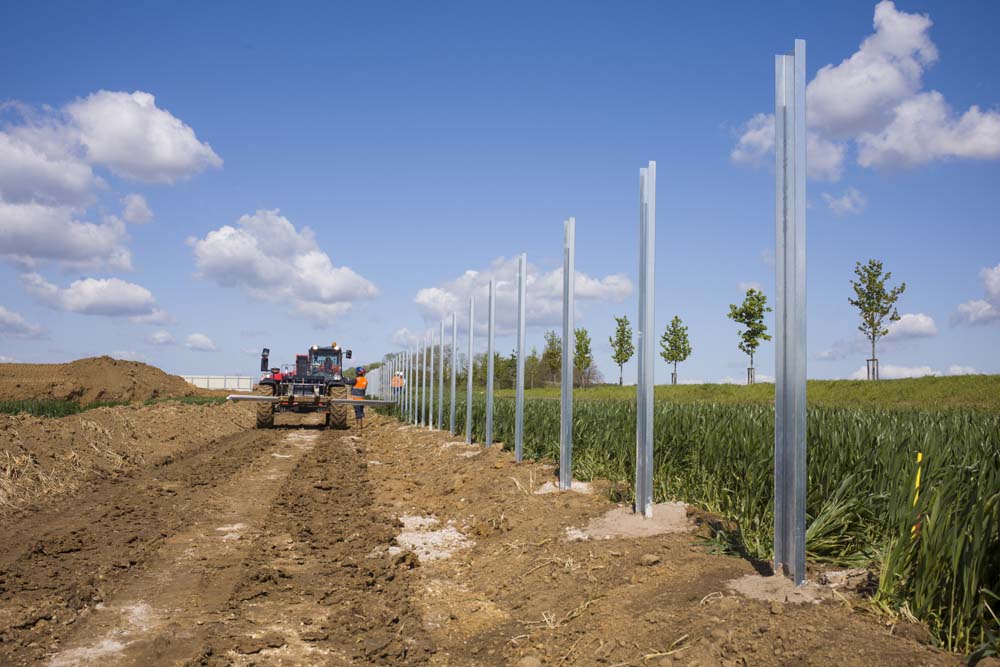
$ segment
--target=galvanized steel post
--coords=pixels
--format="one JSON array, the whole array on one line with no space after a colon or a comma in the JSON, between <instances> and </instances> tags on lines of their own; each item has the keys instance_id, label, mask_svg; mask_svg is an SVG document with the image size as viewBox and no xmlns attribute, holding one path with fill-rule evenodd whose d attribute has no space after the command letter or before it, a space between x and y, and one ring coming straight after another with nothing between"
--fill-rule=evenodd
<instances>
[{"instance_id":1,"label":"galvanized steel post","mask_svg":"<svg viewBox=\"0 0 1000 667\"><path fill-rule=\"evenodd\" d=\"M467 381L466 429L466 444L472 444L472 426L473 408L472 404L473 392L473 354L474 350L473 346L474 340L474 297L470 297L469 306L468 337Z\"/></svg>"},{"instance_id":2,"label":"galvanized steel post","mask_svg":"<svg viewBox=\"0 0 1000 667\"><path fill-rule=\"evenodd\" d=\"M560 464L559 485L561 490L570 490L572 482L573 397L574 329L575 265L575 217L564 221L563 278L563 313L561 407L560 436Z\"/></svg>"},{"instance_id":3,"label":"galvanized steel post","mask_svg":"<svg viewBox=\"0 0 1000 667\"><path fill-rule=\"evenodd\" d=\"M430 360L429 375L429 407L427 425L427 429L433 429L435 425L434 422L435 415L434 402L435 393L434 384L434 373L435 355L434 336L432 330L429 337L430 339L430 351L429 356Z\"/></svg>"},{"instance_id":4,"label":"galvanized steel post","mask_svg":"<svg viewBox=\"0 0 1000 667\"><path fill-rule=\"evenodd\" d=\"M437 427L443 430L444 423L443 419L444 397L444 321L440 321L439 346L438 377L438 404Z\"/></svg>"},{"instance_id":5,"label":"galvanized steel post","mask_svg":"<svg viewBox=\"0 0 1000 667\"><path fill-rule=\"evenodd\" d=\"M488 316L487 372L486 387L486 405L485 444L488 448L493 443L493 419L494 413L493 409L494 395L494 350L495 328L495 280L491 279L489 283Z\"/></svg>"},{"instance_id":6,"label":"galvanized steel post","mask_svg":"<svg viewBox=\"0 0 1000 667\"><path fill-rule=\"evenodd\" d=\"M456 386L457 364L457 314L453 312L452 317L452 335L451 339L452 345L451 355L450 378L450 424L449 431L454 436L456 432Z\"/></svg>"},{"instance_id":7,"label":"galvanized steel post","mask_svg":"<svg viewBox=\"0 0 1000 667\"><path fill-rule=\"evenodd\" d=\"M637 348L638 357L636 455L635 512L646 517L652 516L653 493L653 467L655 356L654 352L655 328L654 292L655 282L655 198L656 166L654 161L650 161L647 167L640 169L639 244L639 302Z\"/></svg>"},{"instance_id":8,"label":"galvanized steel post","mask_svg":"<svg viewBox=\"0 0 1000 667\"><path fill-rule=\"evenodd\" d=\"M427 347L425 337L423 337L421 343L422 347L421 372L421 405L420 426L427 426Z\"/></svg>"},{"instance_id":9,"label":"galvanized steel post","mask_svg":"<svg viewBox=\"0 0 1000 667\"><path fill-rule=\"evenodd\" d=\"M806 146L806 97L805 40L795 40L793 55L776 55L775 122L776 181L776 274L775 469L775 523L774 570L790 576L797 585L805 579L806 419Z\"/></svg>"},{"instance_id":10,"label":"galvanized steel post","mask_svg":"<svg viewBox=\"0 0 1000 667\"><path fill-rule=\"evenodd\" d=\"M524 351L525 345L525 308L526 286L526 254L522 253L519 258L518 267L517 353L515 401L515 438L514 449L516 462L521 462L523 455L523 441L525 365Z\"/></svg>"}]
</instances>

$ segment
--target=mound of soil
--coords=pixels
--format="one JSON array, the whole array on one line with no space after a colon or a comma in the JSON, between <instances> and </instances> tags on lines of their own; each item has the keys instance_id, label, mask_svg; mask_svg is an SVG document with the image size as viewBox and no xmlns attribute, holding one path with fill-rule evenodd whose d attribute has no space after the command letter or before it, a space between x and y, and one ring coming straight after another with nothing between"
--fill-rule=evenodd
<instances>
[{"instance_id":1,"label":"mound of soil","mask_svg":"<svg viewBox=\"0 0 1000 667\"><path fill-rule=\"evenodd\" d=\"M0 364L0 400L69 400L87 404L106 401L143 401L153 398L197 395L200 391L181 378L144 363L114 359L107 356L82 359L63 364Z\"/></svg>"}]
</instances>

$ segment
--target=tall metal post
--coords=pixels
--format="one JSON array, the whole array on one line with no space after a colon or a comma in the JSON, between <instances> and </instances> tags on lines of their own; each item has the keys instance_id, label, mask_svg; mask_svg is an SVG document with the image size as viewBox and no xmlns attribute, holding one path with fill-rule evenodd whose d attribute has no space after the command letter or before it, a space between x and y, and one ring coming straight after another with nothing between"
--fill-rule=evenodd
<instances>
[{"instance_id":1,"label":"tall metal post","mask_svg":"<svg viewBox=\"0 0 1000 667\"><path fill-rule=\"evenodd\" d=\"M474 350L473 346L474 340L474 297L470 297L469 306L468 335L467 383L466 426L466 443L471 445L473 431L472 427L473 409L473 384Z\"/></svg>"},{"instance_id":2,"label":"tall metal post","mask_svg":"<svg viewBox=\"0 0 1000 667\"><path fill-rule=\"evenodd\" d=\"M654 306L655 269L655 199L656 165L651 160L646 168L640 168L639 245L639 303L637 348L638 356L635 509L635 513L648 517L652 517L653 491L654 394L655 374L654 338L655 315Z\"/></svg>"},{"instance_id":3,"label":"tall metal post","mask_svg":"<svg viewBox=\"0 0 1000 667\"><path fill-rule=\"evenodd\" d=\"M419 340L415 347L414 368L414 380L413 419L414 425L419 425L420 407L419 409L420 387L420 359L423 352Z\"/></svg>"},{"instance_id":4,"label":"tall metal post","mask_svg":"<svg viewBox=\"0 0 1000 667\"><path fill-rule=\"evenodd\" d=\"M442 319L440 323L439 344L438 379L438 404L437 427L442 430L444 426L443 416L444 400L444 329L444 322Z\"/></svg>"},{"instance_id":5,"label":"tall metal post","mask_svg":"<svg viewBox=\"0 0 1000 667\"><path fill-rule=\"evenodd\" d=\"M425 426L428 424L427 418L427 356L428 352L426 343L423 339L421 344L423 349L421 363L421 406L420 425Z\"/></svg>"},{"instance_id":6,"label":"tall metal post","mask_svg":"<svg viewBox=\"0 0 1000 667\"><path fill-rule=\"evenodd\" d=\"M776 176L776 297L775 446L775 539L774 571L786 574L798 585L805 579L806 415L806 178L806 103L805 40L795 40L793 55L776 55L775 124Z\"/></svg>"},{"instance_id":7,"label":"tall metal post","mask_svg":"<svg viewBox=\"0 0 1000 667\"><path fill-rule=\"evenodd\" d=\"M413 406L413 399L415 387L415 351L412 347L408 352L407 374L405 379L407 399L407 421L411 420L414 413Z\"/></svg>"},{"instance_id":8,"label":"tall metal post","mask_svg":"<svg viewBox=\"0 0 1000 667\"><path fill-rule=\"evenodd\" d=\"M449 431L454 436L456 432L456 388L457 364L457 314L453 312L452 317L452 334L451 339L452 347L451 351L450 400L450 422Z\"/></svg>"},{"instance_id":9,"label":"tall metal post","mask_svg":"<svg viewBox=\"0 0 1000 667\"><path fill-rule=\"evenodd\" d=\"M434 419L435 418L434 399L435 395L434 380L435 350L433 330L430 334L429 357L430 361L429 372L429 407L427 423L427 428L432 430L435 426Z\"/></svg>"},{"instance_id":10,"label":"tall metal post","mask_svg":"<svg viewBox=\"0 0 1000 667\"><path fill-rule=\"evenodd\" d=\"M560 467L559 484L561 490L570 490L572 482L573 397L574 334L575 262L575 217L564 221L563 279L562 379L561 388L560 457Z\"/></svg>"},{"instance_id":11,"label":"tall metal post","mask_svg":"<svg viewBox=\"0 0 1000 667\"><path fill-rule=\"evenodd\" d=\"M519 258L518 267L517 346L515 402L515 438L514 449L516 462L521 462L523 455L523 441L525 365L525 317L526 275L527 269L526 254L522 253Z\"/></svg>"},{"instance_id":12,"label":"tall metal post","mask_svg":"<svg viewBox=\"0 0 1000 667\"><path fill-rule=\"evenodd\" d=\"M486 387L486 409L485 444L488 448L493 442L494 392L494 353L495 331L495 280L491 279L489 283L488 316L487 372Z\"/></svg>"}]
</instances>

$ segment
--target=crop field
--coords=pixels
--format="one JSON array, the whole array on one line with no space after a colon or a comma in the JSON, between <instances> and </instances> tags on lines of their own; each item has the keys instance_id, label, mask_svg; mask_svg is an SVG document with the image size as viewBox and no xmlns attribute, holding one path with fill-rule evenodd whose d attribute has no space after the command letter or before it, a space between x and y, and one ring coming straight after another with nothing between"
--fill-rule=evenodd
<instances>
[{"instance_id":1,"label":"crop field","mask_svg":"<svg viewBox=\"0 0 1000 667\"><path fill-rule=\"evenodd\" d=\"M877 574L876 601L887 609L903 609L926 622L942 645L965 653L996 639L1000 579L1000 415L968 410L931 411L812 407L808 412L807 554L811 565L868 566ZM768 560L773 538L773 408L756 405L677 403L658 401L655 410L655 500L681 500L722 516L728 521L715 532L718 548L762 560ZM625 483L618 488L630 489L635 467L635 403L622 400L577 401L574 411L574 474L581 479L603 478ZM525 404L525 457L556 459L559 451L559 403L547 400L528 400ZM502 397L495 405L495 440L513 442L514 400ZM473 404L474 438L482 442L485 400ZM460 402L456 414L458 432L464 432L465 404Z\"/></svg>"}]
</instances>

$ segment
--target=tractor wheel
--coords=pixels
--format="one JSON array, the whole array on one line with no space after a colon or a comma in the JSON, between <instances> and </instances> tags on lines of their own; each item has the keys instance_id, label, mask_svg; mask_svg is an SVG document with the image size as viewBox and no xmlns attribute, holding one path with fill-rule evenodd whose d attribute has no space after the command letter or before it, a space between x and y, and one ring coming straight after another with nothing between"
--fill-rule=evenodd
<instances>
[{"instance_id":1,"label":"tractor wheel","mask_svg":"<svg viewBox=\"0 0 1000 667\"><path fill-rule=\"evenodd\" d=\"M268 428L274 427L274 417L275 407L273 403L269 402L260 402L255 404L256 420L256 425L257 429ZM269 385L259 385L254 393L258 395L267 396L273 396L273 386Z\"/></svg>"},{"instance_id":2,"label":"tractor wheel","mask_svg":"<svg viewBox=\"0 0 1000 667\"><path fill-rule=\"evenodd\" d=\"M329 404L326 422L326 426L341 430L348 429L348 418L349 406L344 404ZM349 398L348 390L347 386L335 386L329 388L329 398L344 399Z\"/></svg>"}]
</instances>

